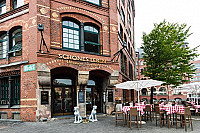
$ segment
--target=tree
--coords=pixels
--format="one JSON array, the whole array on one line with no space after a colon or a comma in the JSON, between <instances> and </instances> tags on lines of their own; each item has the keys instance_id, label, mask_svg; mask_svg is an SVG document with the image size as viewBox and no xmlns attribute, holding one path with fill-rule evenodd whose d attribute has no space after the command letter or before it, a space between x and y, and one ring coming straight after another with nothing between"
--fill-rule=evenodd
<instances>
[{"instance_id":1,"label":"tree","mask_svg":"<svg viewBox=\"0 0 200 133\"><path fill-rule=\"evenodd\" d=\"M159 24L154 24L154 28L149 34L143 33L143 43L141 48L145 51L144 52L143 57L146 63L146 67L144 72L143 73L144 75L153 79L164 81L165 81L167 85L168 85L172 84L176 86L183 83L188 81L188 78L191 78L194 73L196 69L194 69L193 64L190 63L193 59L199 55L196 53L196 49L190 49L186 45L186 40L191 34L192 33L189 33L190 26L188 29L186 24L170 23L165 21L165 20Z\"/></svg>"}]
</instances>

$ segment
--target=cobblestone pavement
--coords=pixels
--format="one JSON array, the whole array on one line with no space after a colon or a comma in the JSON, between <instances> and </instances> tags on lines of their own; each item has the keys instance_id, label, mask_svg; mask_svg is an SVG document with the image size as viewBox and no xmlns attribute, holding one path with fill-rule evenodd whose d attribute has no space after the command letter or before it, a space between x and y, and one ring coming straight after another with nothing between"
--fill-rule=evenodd
<instances>
[{"instance_id":1,"label":"cobblestone pavement","mask_svg":"<svg viewBox=\"0 0 200 133\"><path fill-rule=\"evenodd\" d=\"M116 128L115 126L115 117L113 116L98 116L98 120L99 121L95 122L76 124L73 123L74 119L67 119L57 120L45 122L4 122L0 121L0 133L92 133L90 132L99 133L123 133L127 132L150 133L174 133L172 132L179 133L185 133L185 129L179 127L177 130L174 124L169 130L166 124L161 128L159 126L156 126L155 121L151 122L149 121L138 130L137 131L136 125L132 125L132 131L131 129L127 128L127 124L124 128L121 121L118 124ZM193 116L194 119L193 122L194 131L191 131L191 128L188 128L188 132L196 133L200 133L200 116Z\"/></svg>"}]
</instances>

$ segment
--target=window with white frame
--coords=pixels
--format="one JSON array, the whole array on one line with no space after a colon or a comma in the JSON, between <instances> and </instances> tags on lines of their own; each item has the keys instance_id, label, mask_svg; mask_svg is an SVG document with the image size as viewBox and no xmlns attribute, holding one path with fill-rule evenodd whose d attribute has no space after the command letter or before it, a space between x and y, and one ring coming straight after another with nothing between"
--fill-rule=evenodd
<instances>
[{"instance_id":1,"label":"window with white frame","mask_svg":"<svg viewBox=\"0 0 200 133\"><path fill-rule=\"evenodd\" d=\"M17 8L24 5L24 0L13 0L13 9Z\"/></svg>"},{"instance_id":2,"label":"window with white frame","mask_svg":"<svg viewBox=\"0 0 200 133\"><path fill-rule=\"evenodd\" d=\"M20 28L17 28L11 32L11 41L10 48L8 53L12 55L10 56L17 56L22 55L22 27L18 27Z\"/></svg>"},{"instance_id":3,"label":"window with white frame","mask_svg":"<svg viewBox=\"0 0 200 133\"><path fill-rule=\"evenodd\" d=\"M90 25L86 25L85 27L84 25L84 50L88 52L95 53L99 53L100 55L101 50L101 46L99 42L99 30L95 27Z\"/></svg>"},{"instance_id":4,"label":"window with white frame","mask_svg":"<svg viewBox=\"0 0 200 133\"><path fill-rule=\"evenodd\" d=\"M63 48L71 49L76 50L80 50L79 39L79 31L80 33L79 29L80 31L79 25L72 21L66 20L68 21L64 21L62 22L63 30Z\"/></svg>"},{"instance_id":5,"label":"window with white frame","mask_svg":"<svg viewBox=\"0 0 200 133\"><path fill-rule=\"evenodd\" d=\"M4 13L6 13L6 0L1 0L0 3L0 15Z\"/></svg>"},{"instance_id":6,"label":"window with white frame","mask_svg":"<svg viewBox=\"0 0 200 133\"><path fill-rule=\"evenodd\" d=\"M97 5L101 5L101 0L83 0Z\"/></svg>"},{"instance_id":7,"label":"window with white frame","mask_svg":"<svg viewBox=\"0 0 200 133\"><path fill-rule=\"evenodd\" d=\"M2 59L6 58L6 55L8 46L7 41L8 43L7 39L6 34L5 32L4 34L0 35L0 59Z\"/></svg>"}]
</instances>

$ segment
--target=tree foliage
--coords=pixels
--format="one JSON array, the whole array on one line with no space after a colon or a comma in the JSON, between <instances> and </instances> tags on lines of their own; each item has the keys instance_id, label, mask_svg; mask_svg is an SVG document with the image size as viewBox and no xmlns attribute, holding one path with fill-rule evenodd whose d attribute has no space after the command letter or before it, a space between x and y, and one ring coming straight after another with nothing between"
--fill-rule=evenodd
<instances>
[{"instance_id":1,"label":"tree foliage","mask_svg":"<svg viewBox=\"0 0 200 133\"><path fill-rule=\"evenodd\" d=\"M192 34L188 32L190 28L189 26L188 29L186 24L170 23L165 21L165 20L159 24L154 24L154 28L149 34L143 33L143 43L141 48L144 50L143 58L146 63L146 67L144 72L143 73L144 75L153 79L164 81L165 81L167 85L172 84L176 86L183 83L188 81L188 78L191 78L195 71L193 64L190 63L193 59L199 55L196 53L196 49L188 49L190 48L185 46L186 39Z\"/></svg>"}]
</instances>

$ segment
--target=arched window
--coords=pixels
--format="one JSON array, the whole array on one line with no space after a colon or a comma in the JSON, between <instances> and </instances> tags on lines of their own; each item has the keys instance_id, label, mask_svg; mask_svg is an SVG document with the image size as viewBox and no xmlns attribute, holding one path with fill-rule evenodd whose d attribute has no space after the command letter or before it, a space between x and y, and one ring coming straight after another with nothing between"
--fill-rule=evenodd
<instances>
[{"instance_id":1,"label":"arched window","mask_svg":"<svg viewBox=\"0 0 200 133\"><path fill-rule=\"evenodd\" d=\"M99 30L96 28L92 26L86 26L88 25L84 26L84 50L88 52L96 53L100 54L101 50L101 46L99 42Z\"/></svg>"},{"instance_id":2,"label":"arched window","mask_svg":"<svg viewBox=\"0 0 200 133\"><path fill-rule=\"evenodd\" d=\"M145 88L144 88L141 90L142 94L143 95L148 95L147 89Z\"/></svg>"},{"instance_id":3,"label":"arched window","mask_svg":"<svg viewBox=\"0 0 200 133\"><path fill-rule=\"evenodd\" d=\"M21 27L16 29L12 32L11 33L11 42L10 51L7 53L13 53L12 57L13 56L17 56L22 54L21 49L22 51L22 28Z\"/></svg>"},{"instance_id":4,"label":"arched window","mask_svg":"<svg viewBox=\"0 0 200 133\"><path fill-rule=\"evenodd\" d=\"M160 87L159 89L160 95L165 95L166 93L166 88L164 87Z\"/></svg>"},{"instance_id":5,"label":"arched window","mask_svg":"<svg viewBox=\"0 0 200 133\"><path fill-rule=\"evenodd\" d=\"M88 80L88 84L86 85L91 86L95 86L95 81L93 80Z\"/></svg>"},{"instance_id":6,"label":"arched window","mask_svg":"<svg viewBox=\"0 0 200 133\"><path fill-rule=\"evenodd\" d=\"M84 0L86 1L97 5L101 5L101 0Z\"/></svg>"},{"instance_id":7,"label":"arched window","mask_svg":"<svg viewBox=\"0 0 200 133\"><path fill-rule=\"evenodd\" d=\"M162 98L161 97L160 101L164 102L168 100L166 98Z\"/></svg>"},{"instance_id":8,"label":"arched window","mask_svg":"<svg viewBox=\"0 0 200 133\"><path fill-rule=\"evenodd\" d=\"M0 36L0 59L6 58L7 48L7 40L6 33L1 35Z\"/></svg>"},{"instance_id":9,"label":"arched window","mask_svg":"<svg viewBox=\"0 0 200 133\"><path fill-rule=\"evenodd\" d=\"M153 88L153 95L157 95L156 90L156 88Z\"/></svg>"},{"instance_id":10,"label":"arched window","mask_svg":"<svg viewBox=\"0 0 200 133\"><path fill-rule=\"evenodd\" d=\"M24 5L24 0L13 0L13 9L17 8Z\"/></svg>"},{"instance_id":11,"label":"arched window","mask_svg":"<svg viewBox=\"0 0 200 133\"><path fill-rule=\"evenodd\" d=\"M1 0L0 3L0 14L2 14L6 12L6 0Z\"/></svg>"},{"instance_id":12,"label":"arched window","mask_svg":"<svg viewBox=\"0 0 200 133\"><path fill-rule=\"evenodd\" d=\"M72 21L66 20L68 21L64 21L62 22L63 30L63 48L75 50L80 50L79 39L79 25Z\"/></svg>"}]
</instances>

